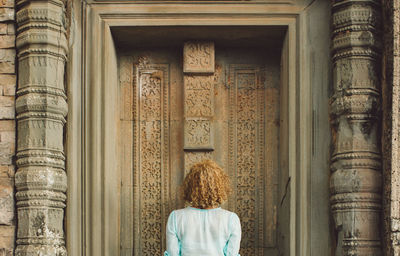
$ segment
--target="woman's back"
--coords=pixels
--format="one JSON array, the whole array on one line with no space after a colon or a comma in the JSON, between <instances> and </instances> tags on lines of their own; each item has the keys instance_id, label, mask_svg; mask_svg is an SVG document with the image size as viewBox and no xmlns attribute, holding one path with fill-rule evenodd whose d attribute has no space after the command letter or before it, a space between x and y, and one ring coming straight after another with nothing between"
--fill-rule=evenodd
<instances>
[{"instance_id":1,"label":"woman's back","mask_svg":"<svg viewBox=\"0 0 400 256\"><path fill-rule=\"evenodd\" d=\"M173 211L170 215L167 226L167 251L164 255L173 256L223 256L237 256L239 251L240 246L241 230L239 218L235 213L220 208L208 209L201 209L190 207Z\"/></svg>"},{"instance_id":2,"label":"woman's back","mask_svg":"<svg viewBox=\"0 0 400 256\"><path fill-rule=\"evenodd\" d=\"M228 196L231 191L229 177L218 164L211 160L205 160L195 164L191 167L183 182L182 189L182 196L185 202L193 206L174 211L169 215L166 232L167 240L167 250L164 255L167 256L238 256L240 246L241 232L240 220L236 214L222 209L218 206L222 204L227 200Z\"/></svg>"}]
</instances>

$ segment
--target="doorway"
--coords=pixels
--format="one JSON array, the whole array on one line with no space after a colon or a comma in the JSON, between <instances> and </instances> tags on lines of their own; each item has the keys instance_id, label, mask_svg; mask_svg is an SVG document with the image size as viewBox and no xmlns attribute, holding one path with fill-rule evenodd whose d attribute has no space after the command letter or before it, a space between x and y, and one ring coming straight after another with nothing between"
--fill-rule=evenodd
<instances>
[{"instance_id":1,"label":"doorway","mask_svg":"<svg viewBox=\"0 0 400 256\"><path fill-rule=\"evenodd\" d=\"M231 178L233 193L223 208L236 212L240 216L243 234L240 254L244 256L281 255L284 251L283 241L289 220L285 219L284 209L279 207L281 197L280 182L286 175L280 171L279 161L280 143L280 64L281 52L279 47L265 47L267 38L259 35L256 41L257 33L243 35L237 30L220 30L220 36L211 41L209 31L204 37L204 31L185 33L173 29L160 35L168 35L151 41L152 35L148 35L146 43L125 46L119 53L120 109L120 146L121 150L120 215L120 255L161 255L165 249L165 226L170 211L184 207L179 194L179 186L191 165L203 159L213 159L222 166ZM197 83L195 75L183 72L184 46L188 39L194 42L212 42L215 59L215 71L200 75L203 82ZM201 138L206 146L194 148L189 146L188 137L197 139ZM200 136L205 132L207 139Z\"/></svg>"},{"instance_id":2,"label":"doorway","mask_svg":"<svg viewBox=\"0 0 400 256\"><path fill-rule=\"evenodd\" d=\"M122 87L133 82L119 76L124 66L124 56L129 58L131 52L139 48L177 48L180 52L184 43L189 40L213 41L216 48L260 48L267 52L269 61L275 60L273 65L280 73L280 77L273 77L279 84L280 103L278 197L276 243L280 255L325 255L331 248L331 235L328 230L330 213L329 196L329 148L330 138L328 105L330 77L330 32L329 28L330 4L325 1L316 1L311 4L307 1L227 1L206 3L197 1L94 1L89 4L77 2L73 6L73 25L71 29L69 61L67 67L67 89L69 110L66 134L66 164L68 179L68 199L66 213L66 242L69 255L121 255L121 242L134 240L122 234L122 201L134 204L132 194L125 198L122 192L121 182L124 169L120 166L130 149L121 147L121 139ZM135 220L133 214L125 214ZM133 68L127 71L133 73Z\"/></svg>"}]
</instances>

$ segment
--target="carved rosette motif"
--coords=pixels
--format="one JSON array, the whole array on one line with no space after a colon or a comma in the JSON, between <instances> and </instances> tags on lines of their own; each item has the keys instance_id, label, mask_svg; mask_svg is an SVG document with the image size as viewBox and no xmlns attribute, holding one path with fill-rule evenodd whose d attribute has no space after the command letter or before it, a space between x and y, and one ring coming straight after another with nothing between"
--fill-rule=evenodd
<instances>
[{"instance_id":1,"label":"carved rosette motif","mask_svg":"<svg viewBox=\"0 0 400 256\"><path fill-rule=\"evenodd\" d=\"M135 143L134 148L134 163L136 171L134 174L134 188L135 216L138 216L134 224L134 230L141 230L134 242L135 251L134 255L161 255L165 247L162 237L165 232L165 221L169 215L168 199L169 147L169 69L168 65L159 65L149 65L145 67L138 67L136 71L136 78L134 84L134 139Z\"/></svg>"},{"instance_id":2,"label":"carved rosette motif","mask_svg":"<svg viewBox=\"0 0 400 256\"><path fill-rule=\"evenodd\" d=\"M196 162L206 158L212 159L212 152L207 152L214 150L214 130L213 126L214 106L214 78L213 73L215 69L215 51L213 42L192 41L185 43L183 48L184 58L183 68L184 74L184 113L185 117L184 128L185 169L185 172Z\"/></svg>"},{"instance_id":3,"label":"carved rosette motif","mask_svg":"<svg viewBox=\"0 0 400 256\"><path fill-rule=\"evenodd\" d=\"M185 135L184 139L185 145L185 150L189 150L192 149L196 150L205 149L205 150L209 149L213 149L212 141L213 143L212 120L204 119L197 118L195 119L189 119L185 120Z\"/></svg>"},{"instance_id":4,"label":"carved rosette motif","mask_svg":"<svg viewBox=\"0 0 400 256\"><path fill-rule=\"evenodd\" d=\"M184 144L185 150L213 150L213 125L212 118L214 114L214 78L210 75L194 75L186 74L184 77L184 93L185 129Z\"/></svg>"},{"instance_id":5,"label":"carved rosette motif","mask_svg":"<svg viewBox=\"0 0 400 256\"><path fill-rule=\"evenodd\" d=\"M381 45L379 32L380 28L380 2L376 0L355 1L351 0L333 1L333 73L334 93L331 99L332 142L334 147L331 159L331 169L332 173L330 182L332 210L338 235L338 250L344 255L381 255L380 223L381 203L381 157L379 141L380 91L380 51Z\"/></svg>"},{"instance_id":6,"label":"carved rosette motif","mask_svg":"<svg viewBox=\"0 0 400 256\"><path fill-rule=\"evenodd\" d=\"M214 76L201 76L187 75L184 77L185 101L185 116L190 117L212 117L214 113Z\"/></svg>"}]
</instances>

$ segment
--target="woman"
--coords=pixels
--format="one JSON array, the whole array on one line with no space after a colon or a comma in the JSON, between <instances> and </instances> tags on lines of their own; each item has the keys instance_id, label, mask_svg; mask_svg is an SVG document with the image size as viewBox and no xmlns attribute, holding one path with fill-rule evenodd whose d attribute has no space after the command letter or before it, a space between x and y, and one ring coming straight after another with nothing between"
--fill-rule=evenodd
<instances>
[{"instance_id":1,"label":"woman","mask_svg":"<svg viewBox=\"0 0 400 256\"><path fill-rule=\"evenodd\" d=\"M239 256L239 252L241 236L241 229L239 217L234 213L220 208L220 206L227 198L231 191L230 186L229 178L223 170L214 162L210 160L205 160L192 166L183 183L182 190L183 198L190 206L183 209L173 211L169 217L166 230L167 244L167 250L163 256Z\"/></svg>"}]
</instances>

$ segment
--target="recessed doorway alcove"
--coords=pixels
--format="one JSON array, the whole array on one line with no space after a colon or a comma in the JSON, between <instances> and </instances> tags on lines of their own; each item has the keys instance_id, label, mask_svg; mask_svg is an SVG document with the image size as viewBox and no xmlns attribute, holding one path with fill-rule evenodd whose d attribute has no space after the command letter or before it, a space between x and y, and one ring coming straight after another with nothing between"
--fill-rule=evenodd
<instances>
[{"instance_id":1,"label":"recessed doorway alcove","mask_svg":"<svg viewBox=\"0 0 400 256\"><path fill-rule=\"evenodd\" d=\"M160 255L164 247L164 225L170 211L183 206L177 192L189 162L198 158L191 158L191 148L185 148L184 78L185 74L182 70L183 46L186 41L214 42L215 48L215 69L212 80L213 105L212 130L214 138L213 148L202 154L215 160L227 170L233 182L234 192L231 198L223 207L238 212L241 217L244 231L241 255L322 255L330 248L329 223L329 197L327 165L329 134L326 108L314 105L327 99L329 62L317 55L321 52L329 56L327 21L308 31L312 17L327 14L328 4L308 7L291 2L264 3L196 3L190 0L180 4L133 2L95 3L88 5L74 5L77 24L72 24L70 44L70 61L67 68L69 112L67 130L68 201L66 215L67 245L70 255ZM312 39L323 34L323 40ZM195 99L195 104L201 104L201 100Z\"/></svg>"},{"instance_id":2,"label":"recessed doorway alcove","mask_svg":"<svg viewBox=\"0 0 400 256\"><path fill-rule=\"evenodd\" d=\"M171 210L183 207L178 188L191 164L202 159L215 159L231 177L233 188L232 196L224 207L239 214L242 224L243 235L240 254L245 256L262 255L277 255L289 250L284 244L285 237L289 237L289 206L290 196L285 196L289 174L287 168L280 168L280 156L287 157L284 146L280 142L280 137L286 137L287 114L281 114L281 101L287 102L287 95L281 95L281 77L282 50L287 28L283 26L230 26L196 27L176 26L170 27L113 28L112 32L118 55L120 118L119 122L120 174L120 224L121 255L161 255L165 249L165 225ZM201 78L211 80L210 85L201 84L188 88L184 79L194 77L183 73L183 44L188 41L197 42L210 42L214 43L215 73ZM202 139L197 126L188 132L184 127L190 115L198 117L203 121L208 112L214 112L207 133L213 134L212 150L185 149L185 137L192 137L196 140ZM191 90L191 97L184 97L185 90ZM183 110L192 107L191 114Z\"/></svg>"}]
</instances>

